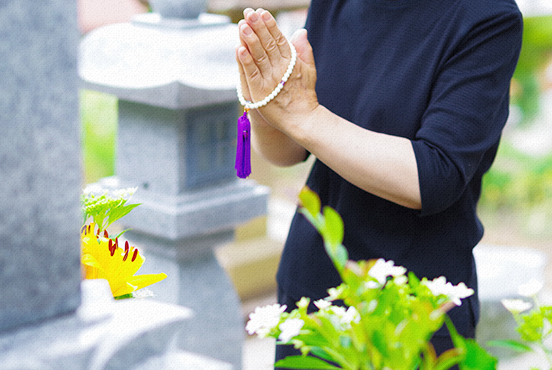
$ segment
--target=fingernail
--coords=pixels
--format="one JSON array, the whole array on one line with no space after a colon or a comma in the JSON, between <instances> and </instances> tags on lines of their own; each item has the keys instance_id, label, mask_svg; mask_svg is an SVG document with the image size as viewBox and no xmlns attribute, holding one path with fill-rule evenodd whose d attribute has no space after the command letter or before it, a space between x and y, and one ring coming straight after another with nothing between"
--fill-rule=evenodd
<instances>
[{"instance_id":1,"label":"fingernail","mask_svg":"<svg viewBox=\"0 0 552 370\"><path fill-rule=\"evenodd\" d=\"M263 21L268 22L266 21L270 21L272 17L270 13L271 12L266 11L262 13L262 17Z\"/></svg>"},{"instance_id":2,"label":"fingernail","mask_svg":"<svg viewBox=\"0 0 552 370\"><path fill-rule=\"evenodd\" d=\"M243 34L248 36L252 34L252 29L246 24L241 27L241 30Z\"/></svg>"},{"instance_id":3,"label":"fingernail","mask_svg":"<svg viewBox=\"0 0 552 370\"><path fill-rule=\"evenodd\" d=\"M254 23L258 21L259 19L259 18L256 12L254 12L250 15L249 20Z\"/></svg>"}]
</instances>

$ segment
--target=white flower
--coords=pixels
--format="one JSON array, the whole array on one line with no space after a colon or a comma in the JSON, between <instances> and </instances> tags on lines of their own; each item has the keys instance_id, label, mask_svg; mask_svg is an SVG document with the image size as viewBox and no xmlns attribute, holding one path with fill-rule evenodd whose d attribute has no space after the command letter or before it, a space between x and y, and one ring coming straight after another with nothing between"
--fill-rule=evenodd
<instances>
[{"instance_id":1,"label":"white flower","mask_svg":"<svg viewBox=\"0 0 552 370\"><path fill-rule=\"evenodd\" d=\"M394 283L397 285L402 286L406 285L408 282L408 278L406 276L402 275L400 276L399 276L394 279Z\"/></svg>"},{"instance_id":2,"label":"white flower","mask_svg":"<svg viewBox=\"0 0 552 370\"><path fill-rule=\"evenodd\" d=\"M518 293L523 296L526 297L533 297L537 295L542 289L544 285L543 282L535 279L531 279L530 281L525 284L520 285L518 289Z\"/></svg>"},{"instance_id":3,"label":"white flower","mask_svg":"<svg viewBox=\"0 0 552 370\"><path fill-rule=\"evenodd\" d=\"M366 289L378 289L382 286L380 284L376 282L371 280L372 281L365 282L364 284Z\"/></svg>"},{"instance_id":4,"label":"white flower","mask_svg":"<svg viewBox=\"0 0 552 370\"><path fill-rule=\"evenodd\" d=\"M260 337L267 337L270 331L278 326L280 319L280 315L286 310L287 306L281 306L277 304L261 307L257 307L254 312L249 315L249 320L246 326L247 332L251 335L256 334Z\"/></svg>"},{"instance_id":5,"label":"white flower","mask_svg":"<svg viewBox=\"0 0 552 370\"><path fill-rule=\"evenodd\" d=\"M430 290L434 296L444 295L448 295L448 290L446 278L443 276L436 278L431 281L427 281L423 280L422 283L426 285Z\"/></svg>"},{"instance_id":6,"label":"white flower","mask_svg":"<svg viewBox=\"0 0 552 370\"><path fill-rule=\"evenodd\" d=\"M388 276L398 276L402 275L406 272L406 268L399 266L394 266L394 261L386 261L382 259L378 259L373 267L369 270L369 275L377 280L381 286L385 283Z\"/></svg>"},{"instance_id":7,"label":"white flower","mask_svg":"<svg viewBox=\"0 0 552 370\"><path fill-rule=\"evenodd\" d=\"M329 296L327 299L331 301L337 300L343 297L340 296L343 294L344 287L341 285L336 288L332 288L328 289L328 292Z\"/></svg>"},{"instance_id":8,"label":"white flower","mask_svg":"<svg viewBox=\"0 0 552 370\"><path fill-rule=\"evenodd\" d=\"M350 325L352 321L353 322L358 323L360 320L360 315L354 306L350 306L347 310L345 314L342 318L342 323L348 325Z\"/></svg>"},{"instance_id":9,"label":"white flower","mask_svg":"<svg viewBox=\"0 0 552 370\"><path fill-rule=\"evenodd\" d=\"M134 299L135 298L142 299L151 297L155 297L155 295L152 291L147 288L143 288L133 292Z\"/></svg>"},{"instance_id":10,"label":"white flower","mask_svg":"<svg viewBox=\"0 0 552 370\"><path fill-rule=\"evenodd\" d=\"M505 308L513 314L520 313L529 309L532 307L532 303L526 302L520 299L502 299L501 302Z\"/></svg>"},{"instance_id":11,"label":"white flower","mask_svg":"<svg viewBox=\"0 0 552 370\"><path fill-rule=\"evenodd\" d=\"M325 317L329 318L332 323L336 329L341 330L347 330L351 328L351 323L354 322L358 323L361 319L359 314L355 307L351 306L346 309L341 306L330 306L325 312Z\"/></svg>"},{"instance_id":12,"label":"white flower","mask_svg":"<svg viewBox=\"0 0 552 370\"><path fill-rule=\"evenodd\" d=\"M310 299L306 297L302 297L296 304L297 307L300 308L308 308L308 307L310 303Z\"/></svg>"},{"instance_id":13,"label":"white flower","mask_svg":"<svg viewBox=\"0 0 552 370\"><path fill-rule=\"evenodd\" d=\"M136 192L138 188L136 187L132 188L128 188L115 190L113 191L113 195L117 198L123 198L130 197Z\"/></svg>"},{"instance_id":14,"label":"white flower","mask_svg":"<svg viewBox=\"0 0 552 370\"><path fill-rule=\"evenodd\" d=\"M329 308L332 304L331 302L324 299L321 299L314 302L315 306L320 310L323 310Z\"/></svg>"},{"instance_id":15,"label":"white flower","mask_svg":"<svg viewBox=\"0 0 552 370\"><path fill-rule=\"evenodd\" d=\"M345 316L346 312L346 310L344 307L340 306L332 306L329 310L330 313L332 313L341 319L341 318Z\"/></svg>"},{"instance_id":16,"label":"white flower","mask_svg":"<svg viewBox=\"0 0 552 370\"><path fill-rule=\"evenodd\" d=\"M429 281L424 280L423 283L430 289L434 296L444 295L457 306L461 306L461 300L470 296L474 294L474 290L468 287L462 282L455 286L448 282L447 282L445 277L442 276Z\"/></svg>"},{"instance_id":17,"label":"white flower","mask_svg":"<svg viewBox=\"0 0 552 370\"><path fill-rule=\"evenodd\" d=\"M103 193L105 193L105 191L100 185L96 184L90 184L86 186L83 191L83 194L87 195L94 194L92 195L97 195Z\"/></svg>"},{"instance_id":18,"label":"white flower","mask_svg":"<svg viewBox=\"0 0 552 370\"><path fill-rule=\"evenodd\" d=\"M290 341L294 337L298 335L304 324L303 320L296 318L292 319L289 319L280 324L279 327L281 331L279 338L282 342L286 343Z\"/></svg>"}]
</instances>

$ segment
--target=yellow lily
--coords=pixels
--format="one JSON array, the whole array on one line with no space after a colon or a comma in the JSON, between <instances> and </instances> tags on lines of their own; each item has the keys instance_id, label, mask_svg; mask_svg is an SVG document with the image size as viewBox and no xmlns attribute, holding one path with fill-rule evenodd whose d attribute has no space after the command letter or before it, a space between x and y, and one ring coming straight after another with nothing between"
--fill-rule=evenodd
<instances>
[{"instance_id":1,"label":"yellow lily","mask_svg":"<svg viewBox=\"0 0 552 370\"><path fill-rule=\"evenodd\" d=\"M105 230L102 236L95 232L95 226L93 222L90 225L85 225L81 230L82 254L81 259L85 279L106 279L109 283L113 296L118 297L128 295L135 291L165 279L168 276L164 273L156 274L135 275L146 259L141 255L135 247L130 246L127 240L124 248L119 247L119 242L117 238L113 240L109 238Z\"/></svg>"}]
</instances>

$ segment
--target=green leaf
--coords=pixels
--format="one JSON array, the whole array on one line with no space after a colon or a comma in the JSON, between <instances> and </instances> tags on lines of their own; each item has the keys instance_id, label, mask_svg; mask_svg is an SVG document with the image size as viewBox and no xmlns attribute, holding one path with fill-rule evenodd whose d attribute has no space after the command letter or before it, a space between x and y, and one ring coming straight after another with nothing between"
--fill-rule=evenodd
<instances>
[{"instance_id":1,"label":"green leaf","mask_svg":"<svg viewBox=\"0 0 552 370\"><path fill-rule=\"evenodd\" d=\"M332 247L329 243L325 243L325 248L327 253L331 259L334 265L342 277L343 280L343 272L345 267L348 260L348 253L345 247L341 244L336 246L337 247Z\"/></svg>"},{"instance_id":2,"label":"green leaf","mask_svg":"<svg viewBox=\"0 0 552 370\"><path fill-rule=\"evenodd\" d=\"M445 321L455 347L456 348L465 350L464 358L460 361L459 366L460 370L496 370L497 359L491 355L476 342L472 338L467 339L458 334L450 318L446 315Z\"/></svg>"},{"instance_id":3,"label":"green leaf","mask_svg":"<svg viewBox=\"0 0 552 370\"><path fill-rule=\"evenodd\" d=\"M324 348L316 346L313 346L311 349L310 353L315 356L320 357L318 358L324 359L330 361L334 359L324 350Z\"/></svg>"},{"instance_id":4,"label":"green leaf","mask_svg":"<svg viewBox=\"0 0 552 370\"><path fill-rule=\"evenodd\" d=\"M484 349L474 340L470 338L465 341L467 352L466 358L460 363L460 370L496 370L497 363L497 359L491 355Z\"/></svg>"},{"instance_id":5,"label":"green leaf","mask_svg":"<svg viewBox=\"0 0 552 370\"><path fill-rule=\"evenodd\" d=\"M344 235L344 228L343 221L339 213L330 207L326 206L323 210L323 214L325 219L326 227L326 235L324 235L327 242L328 242L334 247L338 245L342 244Z\"/></svg>"},{"instance_id":6,"label":"green leaf","mask_svg":"<svg viewBox=\"0 0 552 370\"><path fill-rule=\"evenodd\" d=\"M460 360L461 356L459 349L451 349L442 353L438 358L434 367L433 366L433 370L444 370L449 369L453 366L458 364Z\"/></svg>"},{"instance_id":7,"label":"green leaf","mask_svg":"<svg viewBox=\"0 0 552 370\"><path fill-rule=\"evenodd\" d=\"M494 340L487 342L487 345L493 347L500 347L510 349L519 352L523 353L526 352L532 352L533 350L531 347L518 341L514 340Z\"/></svg>"},{"instance_id":8,"label":"green leaf","mask_svg":"<svg viewBox=\"0 0 552 370\"><path fill-rule=\"evenodd\" d=\"M134 298L134 297L133 293L128 293L130 294L121 295L113 298L116 300L120 300L125 299Z\"/></svg>"},{"instance_id":9,"label":"green leaf","mask_svg":"<svg viewBox=\"0 0 552 370\"><path fill-rule=\"evenodd\" d=\"M282 360L278 361L275 365L276 368L280 367L298 369L311 369L316 370L321 369L338 370L342 370L322 360L315 357L307 356L289 356Z\"/></svg>"},{"instance_id":10,"label":"green leaf","mask_svg":"<svg viewBox=\"0 0 552 370\"><path fill-rule=\"evenodd\" d=\"M321 207L321 202L319 196L314 192L305 186L301 191L299 195L299 198L301 202L302 207L308 211L312 217L316 217L320 213Z\"/></svg>"}]
</instances>

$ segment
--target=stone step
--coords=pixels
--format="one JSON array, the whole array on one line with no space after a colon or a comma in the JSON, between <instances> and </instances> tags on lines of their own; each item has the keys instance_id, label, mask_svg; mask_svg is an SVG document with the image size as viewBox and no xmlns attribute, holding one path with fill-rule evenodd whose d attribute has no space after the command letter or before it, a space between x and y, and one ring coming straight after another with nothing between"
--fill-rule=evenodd
<instances>
[{"instance_id":1,"label":"stone step","mask_svg":"<svg viewBox=\"0 0 552 370\"><path fill-rule=\"evenodd\" d=\"M216 255L218 260L222 267L226 270L234 284L240 298L243 302L276 290L276 284L275 277L283 245L281 242L273 240L266 236L263 236L239 241L224 246L216 250Z\"/></svg>"}]
</instances>

